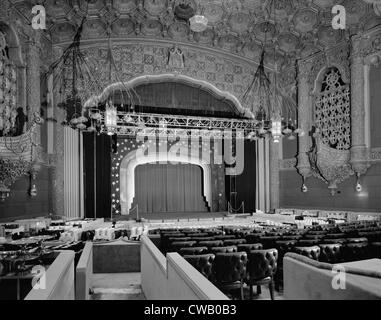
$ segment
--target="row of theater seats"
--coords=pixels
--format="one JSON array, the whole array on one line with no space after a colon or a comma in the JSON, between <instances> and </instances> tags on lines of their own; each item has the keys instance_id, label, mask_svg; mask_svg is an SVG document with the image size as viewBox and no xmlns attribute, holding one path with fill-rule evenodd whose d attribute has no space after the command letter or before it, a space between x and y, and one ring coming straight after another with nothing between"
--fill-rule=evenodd
<instances>
[{"instance_id":1,"label":"row of theater seats","mask_svg":"<svg viewBox=\"0 0 381 320\"><path fill-rule=\"evenodd\" d=\"M178 252L205 275L209 278L214 278L218 281L217 273L218 267L212 267L215 263L217 256L224 255L238 256L243 257L259 251L265 256L275 257L268 252L276 252L275 265L278 261L278 268L270 267L273 262L262 260L251 262L251 265L256 265L260 262L263 267L271 270L266 273L271 279L269 283L272 292L272 279L274 278L278 289L283 283L283 257L288 252L294 252L322 262L335 263L359 260L370 258L381 258L381 226L376 223L346 223L339 226L335 225L304 229L302 230L288 227L263 226L259 229L230 227L232 228L198 229L162 230L161 235L162 252ZM258 272L250 271L249 275ZM234 268L230 271L234 274ZM229 278L229 272L225 275Z\"/></svg>"}]
</instances>

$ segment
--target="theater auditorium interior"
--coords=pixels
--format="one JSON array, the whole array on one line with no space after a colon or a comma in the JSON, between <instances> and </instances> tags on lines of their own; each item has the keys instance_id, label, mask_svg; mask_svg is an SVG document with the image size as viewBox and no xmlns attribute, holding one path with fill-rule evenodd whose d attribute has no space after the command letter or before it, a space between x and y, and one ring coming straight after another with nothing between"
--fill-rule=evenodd
<instances>
[{"instance_id":1,"label":"theater auditorium interior","mask_svg":"<svg viewBox=\"0 0 381 320\"><path fill-rule=\"evenodd\" d=\"M377 0L0 0L0 300L348 300L381 299L381 126L377 124L381 119L381 2Z\"/></svg>"}]
</instances>

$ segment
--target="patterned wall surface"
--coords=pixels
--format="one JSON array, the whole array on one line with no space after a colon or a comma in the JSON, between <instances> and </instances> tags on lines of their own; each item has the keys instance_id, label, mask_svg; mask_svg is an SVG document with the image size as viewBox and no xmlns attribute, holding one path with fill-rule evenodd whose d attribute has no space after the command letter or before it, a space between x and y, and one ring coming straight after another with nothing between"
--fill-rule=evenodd
<instances>
[{"instance_id":1,"label":"patterned wall surface","mask_svg":"<svg viewBox=\"0 0 381 320\"><path fill-rule=\"evenodd\" d=\"M92 72L104 88L117 81L128 81L138 76L147 75L155 75L169 73L178 73L199 80L204 80L216 86L219 90L228 92L234 95L239 100L252 78L252 74L255 66L231 60L221 55L205 51L185 47L181 47L185 57L184 68L177 68L176 66L168 65L168 54L172 46L157 44L153 45L149 44L144 45L136 44L114 45L114 55L119 73L120 80L114 73L110 84L108 72L109 65L107 62L107 47L94 47L86 48L84 51L92 65ZM82 92L84 96L89 96L90 92Z\"/></svg>"}]
</instances>

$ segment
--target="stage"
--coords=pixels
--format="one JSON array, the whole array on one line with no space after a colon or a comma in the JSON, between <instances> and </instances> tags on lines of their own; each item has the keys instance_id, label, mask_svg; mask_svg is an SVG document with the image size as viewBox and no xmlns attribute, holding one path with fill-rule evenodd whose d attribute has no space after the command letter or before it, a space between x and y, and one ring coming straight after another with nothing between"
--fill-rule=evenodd
<instances>
[{"instance_id":1,"label":"stage","mask_svg":"<svg viewBox=\"0 0 381 320\"><path fill-rule=\"evenodd\" d=\"M148 222L154 222L161 221L159 222L172 221L188 221L209 220L215 220L215 219L219 220L227 218L230 218L228 212L180 212L182 213L176 212L159 212L157 213L143 213L138 215L138 217L135 213L127 216L121 215L113 217L113 220L119 221L134 220L138 218L142 219Z\"/></svg>"}]
</instances>

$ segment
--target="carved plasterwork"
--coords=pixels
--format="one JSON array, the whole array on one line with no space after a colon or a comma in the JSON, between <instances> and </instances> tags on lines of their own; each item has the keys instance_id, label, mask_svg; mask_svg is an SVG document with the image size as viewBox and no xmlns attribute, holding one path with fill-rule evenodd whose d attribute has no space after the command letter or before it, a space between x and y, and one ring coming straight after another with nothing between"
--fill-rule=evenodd
<instances>
[{"instance_id":1,"label":"carved plasterwork","mask_svg":"<svg viewBox=\"0 0 381 320\"><path fill-rule=\"evenodd\" d=\"M181 0L95 0L88 3L88 18L92 22L87 26L88 32L84 35L83 40L94 39L97 33L99 38L106 33L108 21L115 24L112 30L112 37L118 38L123 37L133 38L139 36L167 41L174 40L197 45L205 45L258 61L254 46L249 44L253 42L259 44L265 40L272 43L276 43L280 61L285 61L284 56L298 57L304 52L315 52L336 44L345 39L343 31L332 31L330 24L332 17L331 9L338 1L328 0L279 0L275 1L265 0L190 0L185 2ZM48 18L48 31L51 35L55 44L66 43L75 28L86 13L86 2L82 0L45 0ZM369 27L370 20L375 25L377 16L371 5L357 0L344 0L347 7L348 34L352 34L354 30L364 30ZM192 32L186 22L189 16L200 11L208 20L208 30L202 35ZM14 9L19 11L30 19L30 1L16 0ZM265 20L272 20L269 25ZM264 30L268 31L266 36Z\"/></svg>"},{"instance_id":2,"label":"carved plasterwork","mask_svg":"<svg viewBox=\"0 0 381 320\"><path fill-rule=\"evenodd\" d=\"M370 153L370 158L369 160L373 162L381 162L381 148L373 148Z\"/></svg>"}]
</instances>

